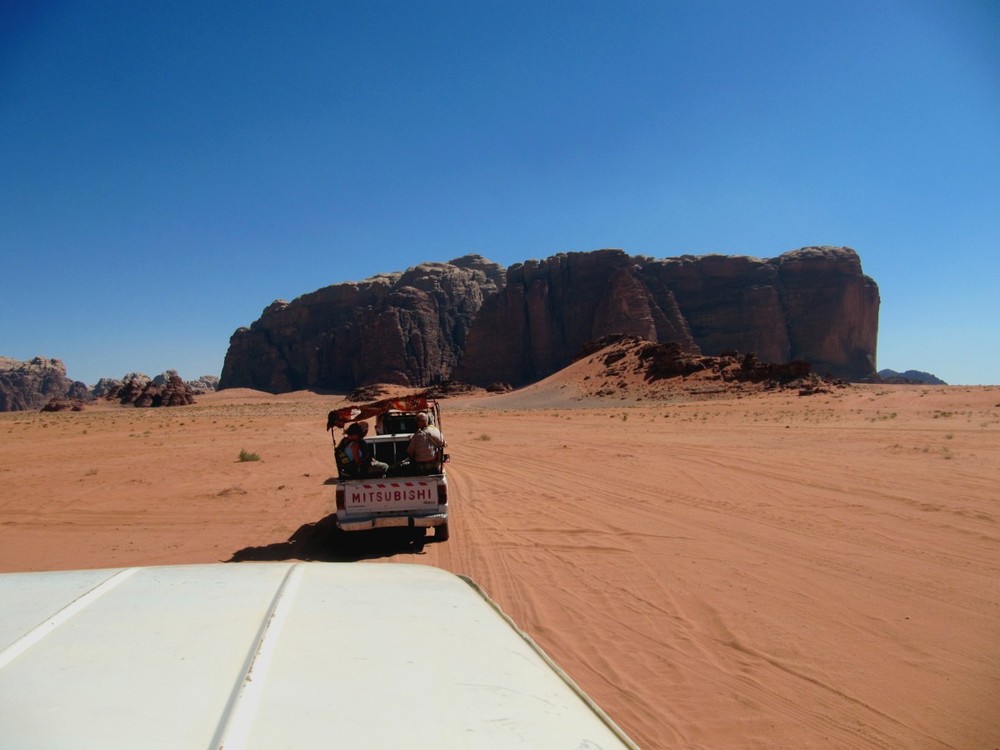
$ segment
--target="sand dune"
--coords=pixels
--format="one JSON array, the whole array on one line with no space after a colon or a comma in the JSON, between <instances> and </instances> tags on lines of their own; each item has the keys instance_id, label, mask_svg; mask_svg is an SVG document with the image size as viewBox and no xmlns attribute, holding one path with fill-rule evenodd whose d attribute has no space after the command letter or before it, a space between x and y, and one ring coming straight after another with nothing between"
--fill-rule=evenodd
<instances>
[{"instance_id":1,"label":"sand dune","mask_svg":"<svg viewBox=\"0 0 1000 750\"><path fill-rule=\"evenodd\" d=\"M110 407L76 413L0 415L0 571L269 559L388 560L434 565L473 577L644 748L994 748L1000 741L1000 387L854 386L804 398L791 391L699 395L688 386L652 399L627 384L609 398L595 397L593 364L583 363L528 389L507 394L446 400L444 427L451 447L452 541L413 548L390 536L345 538L332 530L331 450L324 420L336 397L228 391L199 398L193 407L156 410ZM260 454L260 462L239 462L241 449Z\"/></svg>"}]
</instances>

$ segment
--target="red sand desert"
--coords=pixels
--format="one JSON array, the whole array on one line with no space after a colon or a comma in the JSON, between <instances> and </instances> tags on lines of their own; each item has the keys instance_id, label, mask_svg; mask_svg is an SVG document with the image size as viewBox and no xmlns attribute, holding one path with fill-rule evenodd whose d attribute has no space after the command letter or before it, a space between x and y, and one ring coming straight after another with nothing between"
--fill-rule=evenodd
<instances>
[{"instance_id":1,"label":"red sand desert","mask_svg":"<svg viewBox=\"0 0 1000 750\"><path fill-rule=\"evenodd\" d=\"M338 535L333 528L332 454L325 413L344 400L310 393L280 395L236 389L203 396L192 406L165 410L100 405L77 413L0 413L0 572L228 561L301 559L429 564L472 577L644 748L997 748L1000 734L1000 387L851 386L802 397L796 391L726 392L692 382L653 394L621 379L614 396L596 387L597 373L584 362L539 384L510 394L446 399L443 424L451 456L452 537L448 543L406 547L393 538ZM239 462L241 449L259 454L261 461Z\"/></svg>"}]
</instances>

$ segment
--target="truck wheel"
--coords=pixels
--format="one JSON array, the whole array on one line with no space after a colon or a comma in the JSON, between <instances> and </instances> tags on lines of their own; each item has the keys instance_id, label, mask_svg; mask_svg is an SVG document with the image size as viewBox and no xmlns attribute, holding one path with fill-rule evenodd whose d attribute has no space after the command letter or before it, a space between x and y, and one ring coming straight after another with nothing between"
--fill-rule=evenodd
<instances>
[{"instance_id":1,"label":"truck wheel","mask_svg":"<svg viewBox=\"0 0 1000 750\"><path fill-rule=\"evenodd\" d=\"M449 540L449 527L447 522L436 527L435 528L435 533L434 540L438 542L443 542Z\"/></svg>"}]
</instances>

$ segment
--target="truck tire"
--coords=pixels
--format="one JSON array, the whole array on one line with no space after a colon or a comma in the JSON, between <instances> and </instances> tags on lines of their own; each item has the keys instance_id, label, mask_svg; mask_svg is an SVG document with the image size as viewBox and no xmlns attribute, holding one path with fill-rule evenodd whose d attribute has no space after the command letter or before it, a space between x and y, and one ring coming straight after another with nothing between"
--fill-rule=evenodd
<instances>
[{"instance_id":1,"label":"truck tire","mask_svg":"<svg viewBox=\"0 0 1000 750\"><path fill-rule=\"evenodd\" d=\"M448 522L435 527L435 531L434 540L437 542L443 542L448 540L450 535Z\"/></svg>"}]
</instances>

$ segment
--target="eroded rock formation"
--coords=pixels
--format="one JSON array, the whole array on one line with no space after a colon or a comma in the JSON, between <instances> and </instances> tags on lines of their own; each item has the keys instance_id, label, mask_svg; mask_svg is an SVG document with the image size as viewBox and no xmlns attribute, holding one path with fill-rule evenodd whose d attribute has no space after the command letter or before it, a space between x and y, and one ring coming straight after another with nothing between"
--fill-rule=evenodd
<instances>
[{"instance_id":1,"label":"eroded rock formation","mask_svg":"<svg viewBox=\"0 0 1000 750\"><path fill-rule=\"evenodd\" d=\"M890 369L882 369L877 374L877 382L898 384L941 385L947 385L947 383L932 373L911 369L901 373Z\"/></svg>"},{"instance_id":2,"label":"eroded rock formation","mask_svg":"<svg viewBox=\"0 0 1000 750\"><path fill-rule=\"evenodd\" d=\"M128 374L120 383L111 386L103 397L107 400L116 400L123 405L131 404L136 407L168 407L189 405L195 402L193 389L183 381L176 371L168 371L154 380L141 373Z\"/></svg>"},{"instance_id":3,"label":"eroded rock formation","mask_svg":"<svg viewBox=\"0 0 1000 750\"><path fill-rule=\"evenodd\" d=\"M420 385L440 382L448 377L465 347L468 333L485 299L495 295L504 285L504 268L473 254L445 263L424 263L402 273L384 274L360 282L332 285L289 302L279 301L268 306L259 320L233 334L223 367L220 388L249 387L277 393L306 388L345 390L378 382Z\"/></svg>"},{"instance_id":4,"label":"eroded rock formation","mask_svg":"<svg viewBox=\"0 0 1000 750\"><path fill-rule=\"evenodd\" d=\"M618 249L566 254L509 268L507 288L484 306L454 378L480 384L502 380L520 385L543 377L566 365L585 342L612 333L631 334L654 341L673 342L684 352L716 355L732 350L753 353L761 360L776 363L807 361L820 373L853 380L874 373L879 299L876 283L863 274L857 253L847 248L799 249L772 259L714 255L658 259L628 256Z\"/></svg>"},{"instance_id":5,"label":"eroded rock formation","mask_svg":"<svg viewBox=\"0 0 1000 750\"><path fill-rule=\"evenodd\" d=\"M807 360L816 372L846 379L858 379L874 373L880 296L875 282L863 274L860 258L853 249L838 247L810 247L792 251L771 259L714 255L697 257L687 256L652 262L644 268L673 292L703 354L717 355L728 349L754 353L762 360L775 363Z\"/></svg>"},{"instance_id":6,"label":"eroded rock formation","mask_svg":"<svg viewBox=\"0 0 1000 750\"><path fill-rule=\"evenodd\" d=\"M289 302L273 302L256 322L232 335L219 388L244 386L278 393L308 387L343 391L378 382L423 386L454 380L485 386L497 382L523 386L568 365L586 343L610 334L630 335L657 342L672 342L683 354L715 355L734 349L773 363L809 362L815 372L846 379L861 379L874 374L879 298L876 282L863 274L859 256L849 248L809 247L769 259L715 255L657 259L611 250L564 254L503 268L478 256L418 266L403 273L385 274L360 282L334 285Z\"/></svg>"},{"instance_id":7,"label":"eroded rock formation","mask_svg":"<svg viewBox=\"0 0 1000 750\"><path fill-rule=\"evenodd\" d=\"M650 342L634 336L608 336L587 345L580 357L583 367L574 365L573 372L576 378L577 398L634 398L638 400L671 400L683 393L685 398L737 397L766 390L795 390L801 396L832 392L834 388L846 388L850 385L842 380L813 373L808 362L770 363L761 361L752 353L728 352L718 355L691 354L672 342Z\"/></svg>"},{"instance_id":8,"label":"eroded rock formation","mask_svg":"<svg viewBox=\"0 0 1000 750\"><path fill-rule=\"evenodd\" d=\"M36 357L29 361L20 361L5 357L0 357L0 411L39 411L51 401L82 402L91 399L87 387L81 382L72 381L67 377L65 365L61 360Z\"/></svg>"},{"instance_id":9,"label":"eroded rock formation","mask_svg":"<svg viewBox=\"0 0 1000 750\"><path fill-rule=\"evenodd\" d=\"M192 389L195 394L213 392L218 389L219 377L214 375L203 375L195 380L185 381L185 384Z\"/></svg>"}]
</instances>

